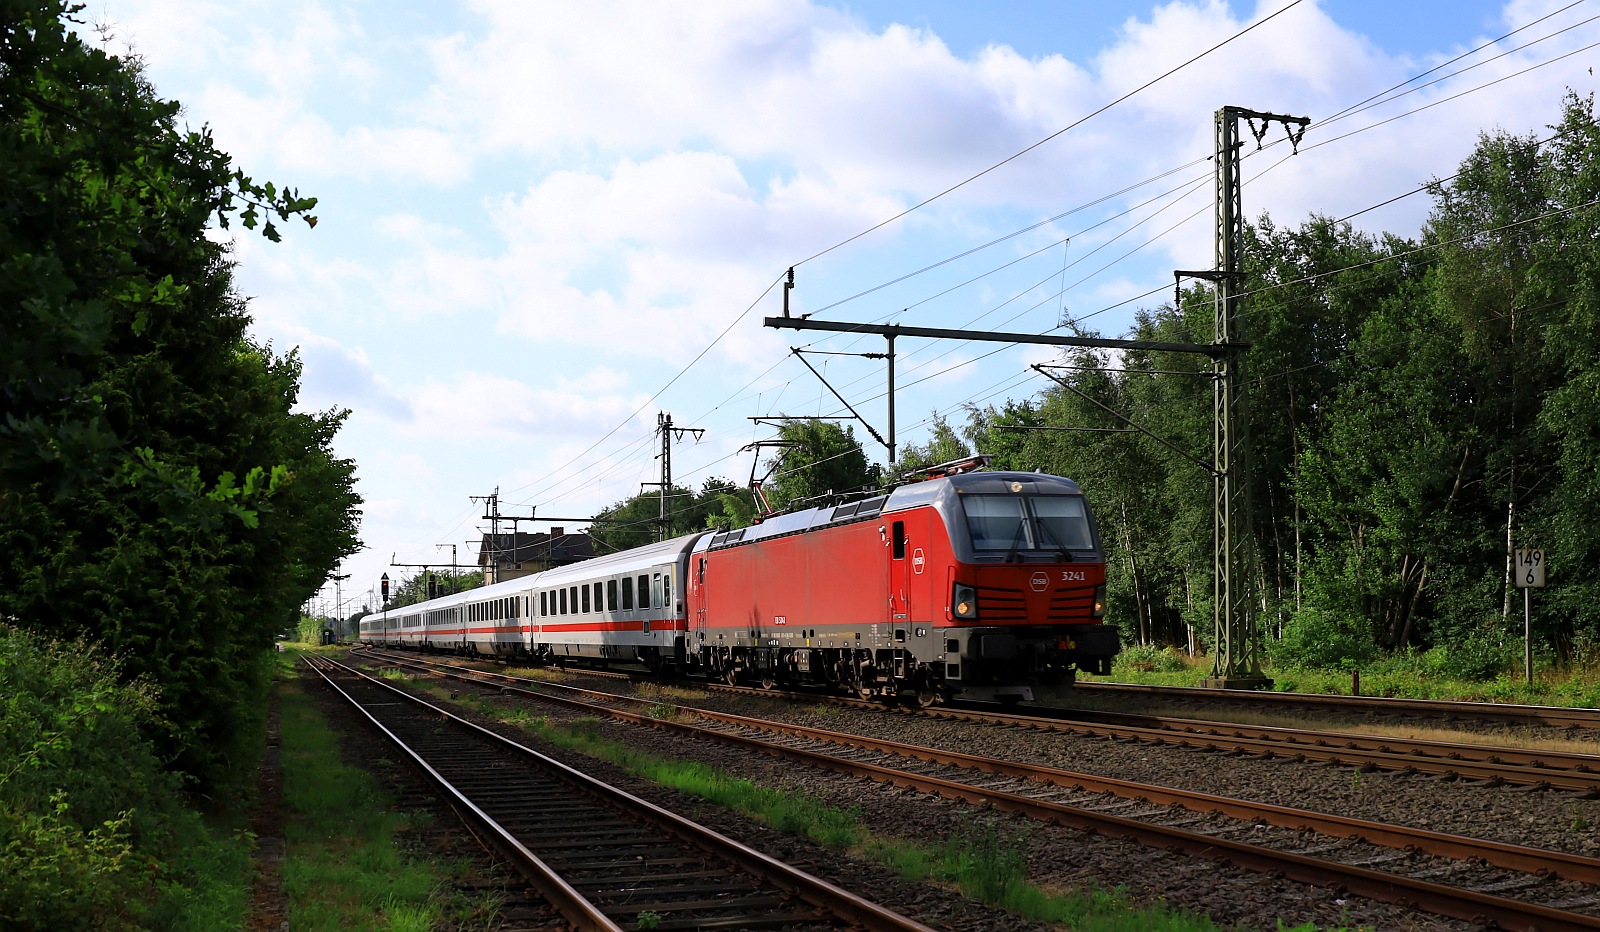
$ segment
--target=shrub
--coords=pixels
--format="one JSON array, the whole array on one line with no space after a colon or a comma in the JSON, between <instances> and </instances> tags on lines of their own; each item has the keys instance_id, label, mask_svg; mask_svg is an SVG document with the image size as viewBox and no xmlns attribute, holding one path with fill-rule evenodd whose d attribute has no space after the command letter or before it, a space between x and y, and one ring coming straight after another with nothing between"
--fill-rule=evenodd
<instances>
[{"instance_id":1,"label":"shrub","mask_svg":"<svg viewBox=\"0 0 1600 932\"><path fill-rule=\"evenodd\" d=\"M1512 646L1497 628L1485 626L1473 630L1447 644L1436 646L1423 653L1423 664L1430 673L1475 682L1488 681L1509 668L1512 661Z\"/></svg>"},{"instance_id":2,"label":"shrub","mask_svg":"<svg viewBox=\"0 0 1600 932\"><path fill-rule=\"evenodd\" d=\"M164 769L146 732L163 727L154 714L156 696L140 685L120 684L117 665L85 644L56 642L12 628L0 627L0 927L8 929L131 928L176 881L168 865L171 853L205 840L197 817L184 808L177 778Z\"/></svg>"},{"instance_id":3,"label":"shrub","mask_svg":"<svg viewBox=\"0 0 1600 932\"><path fill-rule=\"evenodd\" d=\"M1117 657L1117 666L1128 669L1150 672L1178 672L1186 669L1183 653L1174 648L1165 648L1152 644L1135 644L1126 645Z\"/></svg>"},{"instance_id":4,"label":"shrub","mask_svg":"<svg viewBox=\"0 0 1600 932\"><path fill-rule=\"evenodd\" d=\"M1295 612L1285 626L1283 639L1268 643L1268 651L1276 664L1287 667L1345 670L1353 669L1377 656L1378 650L1370 631L1361 621L1325 609L1308 606Z\"/></svg>"}]
</instances>

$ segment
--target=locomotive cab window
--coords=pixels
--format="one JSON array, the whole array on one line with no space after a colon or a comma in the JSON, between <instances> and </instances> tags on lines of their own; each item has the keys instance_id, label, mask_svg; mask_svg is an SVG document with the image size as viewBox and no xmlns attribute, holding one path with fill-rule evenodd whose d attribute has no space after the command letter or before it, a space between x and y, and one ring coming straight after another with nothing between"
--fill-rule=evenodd
<instances>
[{"instance_id":1,"label":"locomotive cab window","mask_svg":"<svg viewBox=\"0 0 1600 932\"><path fill-rule=\"evenodd\" d=\"M980 551L1057 551L1092 550L1094 545L1083 497L1070 495L1036 496L979 494L963 496L962 502L973 549Z\"/></svg>"}]
</instances>

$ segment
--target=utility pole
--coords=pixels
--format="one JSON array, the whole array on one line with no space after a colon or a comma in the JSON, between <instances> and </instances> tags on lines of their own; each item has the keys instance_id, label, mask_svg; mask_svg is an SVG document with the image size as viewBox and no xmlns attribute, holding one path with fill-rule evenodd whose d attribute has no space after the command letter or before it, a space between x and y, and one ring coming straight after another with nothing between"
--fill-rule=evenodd
<instances>
[{"instance_id":1,"label":"utility pole","mask_svg":"<svg viewBox=\"0 0 1600 932\"><path fill-rule=\"evenodd\" d=\"M457 547L454 543L446 544L436 544L436 549L449 546L452 551L452 571L450 591L453 595L456 591L458 583L458 572Z\"/></svg>"},{"instance_id":2,"label":"utility pole","mask_svg":"<svg viewBox=\"0 0 1600 932\"><path fill-rule=\"evenodd\" d=\"M1310 119L1225 106L1215 112L1215 199L1214 344L1222 351L1212 356L1214 380L1214 668L1206 686L1225 688L1269 688L1272 682L1261 672L1259 635L1254 594L1257 558L1251 512L1248 430L1244 372L1245 344L1238 291L1244 219L1240 170L1239 120L1246 121L1258 147L1272 123L1281 123L1295 149Z\"/></svg>"},{"instance_id":3,"label":"utility pole","mask_svg":"<svg viewBox=\"0 0 1600 932\"><path fill-rule=\"evenodd\" d=\"M664 541L670 536L670 510L668 502L672 486L671 451L673 439L681 441L684 435L692 433L698 443L705 429L675 427L670 413L658 410L658 424L657 431L661 438L661 451L658 457L661 463L661 481L657 483L641 483L642 487L654 485L659 486L659 498L658 539Z\"/></svg>"},{"instance_id":4,"label":"utility pole","mask_svg":"<svg viewBox=\"0 0 1600 932\"><path fill-rule=\"evenodd\" d=\"M500 546L499 529L500 523L498 485L493 492L486 496L469 496L469 500L476 502L481 501L487 503L488 513L483 517L491 521L491 543L490 552L491 582L499 582L499 550Z\"/></svg>"},{"instance_id":5,"label":"utility pole","mask_svg":"<svg viewBox=\"0 0 1600 932\"><path fill-rule=\"evenodd\" d=\"M880 435L821 374L805 360L802 349L791 347L791 351L834 395L886 450L889 466L893 468L897 459L895 389L895 340L899 329L891 327L874 330L886 338L886 351L882 353L841 353L832 355L852 355L870 359L885 359L886 368L887 439ZM806 321L811 315L806 314L796 318L791 317L790 306L790 293L795 287L794 268L789 268L784 286L783 299L783 321ZM769 318L765 326L785 326ZM817 355L822 351L808 351Z\"/></svg>"}]
</instances>

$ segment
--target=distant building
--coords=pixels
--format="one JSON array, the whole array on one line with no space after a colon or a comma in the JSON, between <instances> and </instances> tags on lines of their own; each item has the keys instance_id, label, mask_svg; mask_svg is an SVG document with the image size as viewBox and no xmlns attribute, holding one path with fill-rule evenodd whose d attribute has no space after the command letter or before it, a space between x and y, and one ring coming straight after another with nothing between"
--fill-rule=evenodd
<instances>
[{"instance_id":1,"label":"distant building","mask_svg":"<svg viewBox=\"0 0 1600 932\"><path fill-rule=\"evenodd\" d=\"M594 544L586 533L566 534L563 527L552 527L549 533L484 534L480 546L478 563L483 572L485 584L515 579L558 566L572 564L595 556Z\"/></svg>"}]
</instances>

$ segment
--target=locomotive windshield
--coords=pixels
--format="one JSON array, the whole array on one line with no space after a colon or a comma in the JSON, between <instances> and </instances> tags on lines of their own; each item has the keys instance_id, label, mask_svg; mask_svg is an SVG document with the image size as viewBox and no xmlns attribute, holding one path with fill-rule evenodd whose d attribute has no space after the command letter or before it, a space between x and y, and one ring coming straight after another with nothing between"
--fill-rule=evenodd
<instances>
[{"instance_id":1,"label":"locomotive windshield","mask_svg":"<svg viewBox=\"0 0 1600 932\"><path fill-rule=\"evenodd\" d=\"M1054 551L1092 550L1094 545L1084 500L1081 496L1067 495L1042 496L974 494L961 497L974 550L1012 552L1033 550Z\"/></svg>"}]
</instances>

